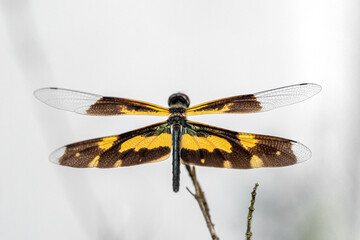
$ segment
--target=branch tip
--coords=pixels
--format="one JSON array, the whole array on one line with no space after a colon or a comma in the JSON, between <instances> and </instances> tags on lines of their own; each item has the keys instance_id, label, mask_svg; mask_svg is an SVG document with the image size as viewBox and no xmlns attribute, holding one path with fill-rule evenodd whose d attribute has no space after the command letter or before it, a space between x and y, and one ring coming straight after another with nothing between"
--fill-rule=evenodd
<instances>
[{"instance_id":1,"label":"branch tip","mask_svg":"<svg viewBox=\"0 0 360 240\"><path fill-rule=\"evenodd\" d=\"M249 211L247 219L247 225L246 238L247 240L251 240L252 235L251 228L251 221L253 217L253 213L255 209L254 207L256 194L257 189L259 185L257 182L254 187L252 192L251 193L252 198L251 199L251 203L249 207Z\"/></svg>"}]
</instances>

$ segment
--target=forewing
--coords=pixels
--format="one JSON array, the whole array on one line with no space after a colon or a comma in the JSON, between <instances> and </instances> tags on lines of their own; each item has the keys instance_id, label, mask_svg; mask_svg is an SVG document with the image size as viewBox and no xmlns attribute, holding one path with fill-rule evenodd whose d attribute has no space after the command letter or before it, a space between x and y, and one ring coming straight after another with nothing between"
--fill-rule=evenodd
<instances>
[{"instance_id":1,"label":"forewing","mask_svg":"<svg viewBox=\"0 0 360 240\"><path fill-rule=\"evenodd\" d=\"M320 92L321 88L319 85L310 83L304 83L270 90L252 94L236 96L217 100L201 104L188 108L186 112L187 115L209 114L222 113L245 113L262 112L303 101L311 97Z\"/></svg>"},{"instance_id":2,"label":"forewing","mask_svg":"<svg viewBox=\"0 0 360 240\"><path fill-rule=\"evenodd\" d=\"M245 133L239 133L193 122L187 122L181 140L181 160L183 164L203 166L232 168L245 169L263 167L279 167L291 165L308 160L311 156L311 151L305 146L300 143L286 139L277 137L253 134Z\"/></svg>"},{"instance_id":3,"label":"forewing","mask_svg":"<svg viewBox=\"0 0 360 240\"><path fill-rule=\"evenodd\" d=\"M55 163L67 166L81 168L95 167L102 168L108 168L124 166L129 166L165 160L169 157L171 150L171 137L170 126L166 121L158 124L153 125L122 134L84 141L68 145L54 151L50 156L50 160Z\"/></svg>"},{"instance_id":4,"label":"forewing","mask_svg":"<svg viewBox=\"0 0 360 240\"><path fill-rule=\"evenodd\" d=\"M169 115L169 110L167 108L144 102L139 101L113 97L105 97L100 95L72 90L57 88L43 88L35 91L34 94L36 98L48 105L58 109L79 113L79 114L104 116L128 114L137 115L154 115L165 116Z\"/></svg>"}]
</instances>

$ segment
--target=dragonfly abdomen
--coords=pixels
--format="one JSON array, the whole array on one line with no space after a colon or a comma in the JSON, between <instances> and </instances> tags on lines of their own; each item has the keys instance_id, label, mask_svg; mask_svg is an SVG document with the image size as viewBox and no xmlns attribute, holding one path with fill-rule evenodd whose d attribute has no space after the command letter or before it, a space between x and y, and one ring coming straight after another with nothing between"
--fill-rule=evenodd
<instances>
[{"instance_id":1,"label":"dragonfly abdomen","mask_svg":"<svg viewBox=\"0 0 360 240\"><path fill-rule=\"evenodd\" d=\"M180 173L180 155L181 135L181 125L177 124L174 124L172 130L172 135L173 155L173 164L172 162L173 168L173 190L174 192L178 192L179 191Z\"/></svg>"}]
</instances>

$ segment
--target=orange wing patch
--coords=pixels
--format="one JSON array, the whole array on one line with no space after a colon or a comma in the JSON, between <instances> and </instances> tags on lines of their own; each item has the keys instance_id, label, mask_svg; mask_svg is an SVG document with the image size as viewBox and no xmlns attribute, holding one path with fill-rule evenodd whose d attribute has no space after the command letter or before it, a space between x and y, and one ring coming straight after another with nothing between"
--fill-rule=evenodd
<instances>
[{"instance_id":1,"label":"orange wing patch","mask_svg":"<svg viewBox=\"0 0 360 240\"><path fill-rule=\"evenodd\" d=\"M257 135L252 134L240 133L237 136L237 137L240 141L240 142L244 148L248 150L249 149L254 147L258 142L257 138L256 140L255 137Z\"/></svg>"},{"instance_id":2,"label":"orange wing patch","mask_svg":"<svg viewBox=\"0 0 360 240\"><path fill-rule=\"evenodd\" d=\"M100 142L98 144L99 148L106 150L110 148L114 143L114 142L118 140L118 136L112 136L110 137L106 137L102 138Z\"/></svg>"},{"instance_id":3,"label":"orange wing patch","mask_svg":"<svg viewBox=\"0 0 360 240\"><path fill-rule=\"evenodd\" d=\"M143 148L150 149L152 149L160 147L164 147L169 146L169 143L171 143L171 134L165 133L167 134L162 134L155 136L137 136L128 140L127 140L121 144L121 147L119 151L120 153L126 151L130 149L134 149L134 151L138 151Z\"/></svg>"},{"instance_id":4,"label":"orange wing patch","mask_svg":"<svg viewBox=\"0 0 360 240\"><path fill-rule=\"evenodd\" d=\"M189 134L183 134L182 137L181 144L181 148L183 148L193 150L205 149L210 152L212 152L216 149L218 148L230 153L231 151L231 145L226 139L211 135L204 137L196 136L192 136Z\"/></svg>"}]
</instances>

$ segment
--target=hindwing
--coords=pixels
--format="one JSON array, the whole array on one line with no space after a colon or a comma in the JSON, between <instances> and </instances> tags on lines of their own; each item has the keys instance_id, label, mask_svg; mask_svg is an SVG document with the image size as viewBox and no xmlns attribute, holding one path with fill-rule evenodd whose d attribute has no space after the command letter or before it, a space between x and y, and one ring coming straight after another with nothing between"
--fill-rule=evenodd
<instances>
[{"instance_id":1,"label":"hindwing","mask_svg":"<svg viewBox=\"0 0 360 240\"><path fill-rule=\"evenodd\" d=\"M68 145L61 148L53 152L50 156L51 161L61 165L80 168L94 167L103 168L108 168L124 166L129 166L147 163L165 160L169 157L171 150L171 136L170 127L167 122L163 122L122 134L89 140Z\"/></svg>"},{"instance_id":2,"label":"hindwing","mask_svg":"<svg viewBox=\"0 0 360 240\"><path fill-rule=\"evenodd\" d=\"M300 143L286 139L277 137L245 133L240 133L206 125L188 121L184 129L181 141L181 160L183 164L203 166L232 168L245 169L263 167L280 167L295 164L306 160L311 157L311 153L309 149Z\"/></svg>"}]
</instances>

